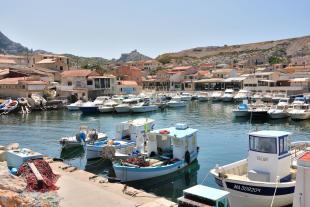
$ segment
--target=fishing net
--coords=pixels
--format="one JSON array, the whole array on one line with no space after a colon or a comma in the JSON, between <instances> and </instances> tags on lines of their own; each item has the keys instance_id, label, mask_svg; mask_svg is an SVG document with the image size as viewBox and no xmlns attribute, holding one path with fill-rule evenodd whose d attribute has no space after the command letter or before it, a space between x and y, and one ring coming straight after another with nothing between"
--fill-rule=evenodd
<instances>
[{"instance_id":1,"label":"fishing net","mask_svg":"<svg viewBox=\"0 0 310 207\"><path fill-rule=\"evenodd\" d=\"M27 191L33 192L35 191L44 193L45 192L54 191L52 190L57 190L58 188L55 184L59 176L53 173L52 169L51 168L48 163L44 160L32 160L27 162L20 166L16 175L24 177L27 183L27 188L26 186ZM43 182L39 181L34 174L28 164L29 163L33 163L36 167L40 173L43 178Z\"/></svg>"}]
</instances>

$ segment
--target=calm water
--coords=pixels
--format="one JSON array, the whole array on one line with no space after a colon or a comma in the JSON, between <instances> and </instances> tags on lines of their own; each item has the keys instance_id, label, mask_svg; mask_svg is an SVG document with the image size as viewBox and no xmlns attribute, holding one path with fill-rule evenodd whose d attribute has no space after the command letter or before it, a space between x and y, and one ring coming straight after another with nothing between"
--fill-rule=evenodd
<instances>
[{"instance_id":1,"label":"calm water","mask_svg":"<svg viewBox=\"0 0 310 207\"><path fill-rule=\"evenodd\" d=\"M199 129L198 141L201 150L197 161L184 170L163 178L150 180L142 183L140 182L132 184L134 186L167 198L174 200L182 194L182 190L196 184L203 183L210 186L216 186L212 178L209 174L209 170L217 164L224 164L239 160L245 157L247 153L248 142L247 137L249 130L259 129L286 130L294 133L293 139L304 140L310 140L310 120L306 121L296 122L288 120L261 120L250 123L248 119L234 119L231 112L234 106L233 104L211 103L203 103L191 102L186 108L172 109L167 109L166 111L148 114L130 115L108 114L102 114L95 116L84 116L77 112L71 112L64 110L57 111L35 112L28 115L12 115L0 117L0 146L17 141L23 147L30 148L41 153L60 158L61 152L58 143L58 139L63 136L74 135L82 124L105 131L110 137L114 135L115 125L120 122L140 117L149 117L156 120L156 128L171 126L178 122L186 122L191 127ZM87 163L83 157L83 149L76 149L75 152L61 153L67 158L66 162L95 173L102 174L106 174L109 169L109 163L99 161L95 161ZM74 157L77 153L78 157Z\"/></svg>"}]
</instances>

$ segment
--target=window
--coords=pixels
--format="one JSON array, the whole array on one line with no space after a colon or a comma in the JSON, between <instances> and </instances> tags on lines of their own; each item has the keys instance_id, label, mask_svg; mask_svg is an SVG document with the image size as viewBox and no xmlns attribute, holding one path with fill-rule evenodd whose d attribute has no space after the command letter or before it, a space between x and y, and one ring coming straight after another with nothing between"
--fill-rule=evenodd
<instances>
[{"instance_id":1,"label":"window","mask_svg":"<svg viewBox=\"0 0 310 207\"><path fill-rule=\"evenodd\" d=\"M60 70L62 71L63 70L63 66L60 66Z\"/></svg>"},{"instance_id":2,"label":"window","mask_svg":"<svg viewBox=\"0 0 310 207\"><path fill-rule=\"evenodd\" d=\"M251 136L249 138L250 150L253 151L259 152L266 153L276 154L277 153L277 149L276 138L265 137L261 137Z\"/></svg>"},{"instance_id":3,"label":"window","mask_svg":"<svg viewBox=\"0 0 310 207\"><path fill-rule=\"evenodd\" d=\"M93 81L91 80L87 80L87 85L93 85Z\"/></svg>"},{"instance_id":4,"label":"window","mask_svg":"<svg viewBox=\"0 0 310 207\"><path fill-rule=\"evenodd\" d=\"M95 79L95 88L100 88L100 79Z\"/></svg>"},{"instance_id":5,"label":"window","mask_svg":"<svg viewBox=\"0 0 310 207\"><path fill-rule=\"evenodd\" d=\"M288 136L282 136L284 137L279 137L279 155L282 155L288 153L289 149L288 140Z\"/></svg>"},{"instance_id":6,"label":"window","mask_svg":"<svg viewBox=\"0 0 310 207\"><path fill-rule=\"evenodd\" d=\"M68 86L72 86L72 82L70 81L68 81Z\"/></svg>"}]
</instances>

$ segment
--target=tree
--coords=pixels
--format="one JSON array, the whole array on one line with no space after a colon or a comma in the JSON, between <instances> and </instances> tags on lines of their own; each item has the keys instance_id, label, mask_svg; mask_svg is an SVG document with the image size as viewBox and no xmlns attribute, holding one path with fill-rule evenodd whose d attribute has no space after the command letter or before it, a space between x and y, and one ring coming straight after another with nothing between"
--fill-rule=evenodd
<instances>
[{"instance_id":1,"label":"tree","mask_svg":"<svg viewBox=\"0 0 310 207\"><path fill-rule=\"evenodd\" d=\"M270 57L269 57L268 61L270 65L277 64L281 63L283 61L281 57L276 56L272 56Z\"/></svg>"}]
</instances>

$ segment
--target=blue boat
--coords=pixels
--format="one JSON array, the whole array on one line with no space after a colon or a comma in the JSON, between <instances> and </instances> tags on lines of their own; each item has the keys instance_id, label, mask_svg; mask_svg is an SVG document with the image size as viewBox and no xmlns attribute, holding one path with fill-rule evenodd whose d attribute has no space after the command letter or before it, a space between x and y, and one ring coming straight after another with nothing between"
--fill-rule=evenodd
<instances>
[{"instance_id":1,"label":"blue boat","mask_svg":"<svg viewBox=\"0 0 310 207\"><path fill-rule=\"evenodd\" d=\"M79 105L79 110L84 114L95 113L99 112L98 107L94 102L85 102L87 103L83 103L80 107Z\"/></svg>"}]
</instances>

